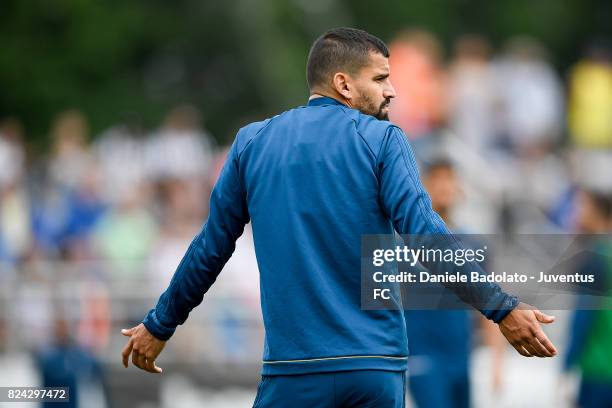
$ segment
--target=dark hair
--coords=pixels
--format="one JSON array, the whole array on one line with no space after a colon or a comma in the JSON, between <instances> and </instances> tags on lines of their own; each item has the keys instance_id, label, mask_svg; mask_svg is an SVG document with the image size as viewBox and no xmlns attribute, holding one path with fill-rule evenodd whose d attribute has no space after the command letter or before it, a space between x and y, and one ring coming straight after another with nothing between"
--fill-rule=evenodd
<instances>
[{"instance_id":1,"label":"dark hair","mask_svg":"<svg viewBox=\"0 0 612 408\"><path fill-rule=\"evenodd\" d=\"M369 52L381 53L384 57L389 57L389 50L383 41L363 30L347 27L330 29L315 41L310 50L307 63L307 79L310 90L317 86L324 84L331 79L330 76L336 72L344 70L350 73L354 73L368 64Z\"/></svg>"}]
</instances>

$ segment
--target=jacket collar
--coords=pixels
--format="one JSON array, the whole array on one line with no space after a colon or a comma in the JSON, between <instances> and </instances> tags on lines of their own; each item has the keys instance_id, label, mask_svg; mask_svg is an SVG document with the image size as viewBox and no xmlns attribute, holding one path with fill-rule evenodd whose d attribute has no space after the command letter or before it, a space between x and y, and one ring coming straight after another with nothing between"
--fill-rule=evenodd
<instances>
[{"instance_id":1,"label":"jacket collar","mask_svg":"<svg viewBox=\"0 0 612 408\"><path fill-rule=\"evenodd\" d=\"M345 105L337 100L330 97L324 96L320 97L317 97L309 100L307 105L310 106L335 105L341 105L345 106Z\"/></svg>"}]
</instances>

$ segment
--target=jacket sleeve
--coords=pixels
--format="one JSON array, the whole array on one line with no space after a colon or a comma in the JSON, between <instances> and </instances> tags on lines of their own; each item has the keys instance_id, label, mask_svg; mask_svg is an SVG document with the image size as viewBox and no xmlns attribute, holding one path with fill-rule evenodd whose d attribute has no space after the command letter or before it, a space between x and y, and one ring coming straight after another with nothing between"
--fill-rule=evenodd
<instances>
[{"instance_id":1,"label":"jacket sleeve","mask_svg":"<svg viewBox=\"0 0 612 408\"><path fill-rule=\"evenodd\" d=\"M432 209L431 200L421 184L413 152L403 131L395 126L390 126L383 141L377 162L380 186L380 198L381 205L398 233L412 235L435 236L436 245L442 245L449 249L462 248L460 244L447 228L439 215ZM468 278L468 283L444 285L450 289L463 301L475 307L486 317L496 322L501 321L518 303L518 299L503 292L497 284L489 283L470 283ZM460 272L464 273L469 268L482 273L482 268L476 263L465 263ZM449 264L428 263L423 265L434 272Z\"/></svg>"},{"instance_id":2,"label":"jacket sleeve","mask_svg":"<svg viewBox=\"0 0 612 408\"><path fill-rule=\"evenodd\" d=\"M192 241L173 276L168 287L159 299L155 308L151 309L143 321L146 328L156 337L164 341L170 338L178 325L184 323L192 309L201 303L204 295L215 281L218 275L234 251L236 240L242 235L245 225L250 221L246 203L246 196L240 182L236 140L230 150L223 168L211 194L209 216L201 231Z\"/></svg>"}]
</instances>

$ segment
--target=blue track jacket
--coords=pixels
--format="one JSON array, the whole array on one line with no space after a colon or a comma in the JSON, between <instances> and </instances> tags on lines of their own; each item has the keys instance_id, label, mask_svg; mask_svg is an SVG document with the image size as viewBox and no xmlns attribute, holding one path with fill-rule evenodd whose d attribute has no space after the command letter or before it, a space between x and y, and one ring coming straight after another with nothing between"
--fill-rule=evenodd
<instances>
[{"instance_id":1,"label":"blue track jacket","mask_svg":"<svg viewBox=\"0 0 612 408\"><path fill-rule=\"evenodd\" d=\"M246 223L251 221L260 276L261 304L266 332L262 375L281 375L365 369L406 370L408 350L403 310L360 310L360 247L362 234L408 234L449 233L440 217L432 210L430 200L420 182L413 153L402 130L388 121L383 121L350 108L331 98L321 97L265 121L253 123L239 130L211 196L209 217L201 232L193 240L166 290L143 322L154 336L165 340L186 320L190 311L199 304L231 255ZM517 303L517 299L504 293L495 284L480 284L463 288L489 300L490 308L480 311L493 321L500 321Z\"/></svg>"}]
</instances>

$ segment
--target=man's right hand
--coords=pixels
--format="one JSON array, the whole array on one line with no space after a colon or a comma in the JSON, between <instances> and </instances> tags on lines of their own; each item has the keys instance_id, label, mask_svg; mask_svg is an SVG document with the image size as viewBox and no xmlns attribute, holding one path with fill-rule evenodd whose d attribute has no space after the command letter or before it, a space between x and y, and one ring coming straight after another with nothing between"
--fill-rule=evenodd
<instances>
[{"instance_id":1,"label":"man's right hand","mask_svg":"<svg viewBox=\"0 0 612 408\"><path fill-rule=\"evenodd\" d=\"M554 322L554 316L549 316L536 309L534 309L524 303L520 303L517 307L508 314L499 324L499 328L510 344L522 355L528 357L554 357L557 353L556 348L548 338L542 329L539 323L543 323L548 324Z\"/></svg>"},{"instance_id":2,"label":"man's right hand","mask_svg":"<svg viewBox=\"0 0 612 408\"><path fill-rule=\"evenodd\" d=\"M155 364L156 359L163 349L166 342L158 339L152 335L142 323L130 329L123 329L122 334L130 338L122 353L123 364L127 369L130 355L132 356L132 363L137 367L143 370L153 373L161 373L162 369Z\"/></svg>"}]
</instances>

